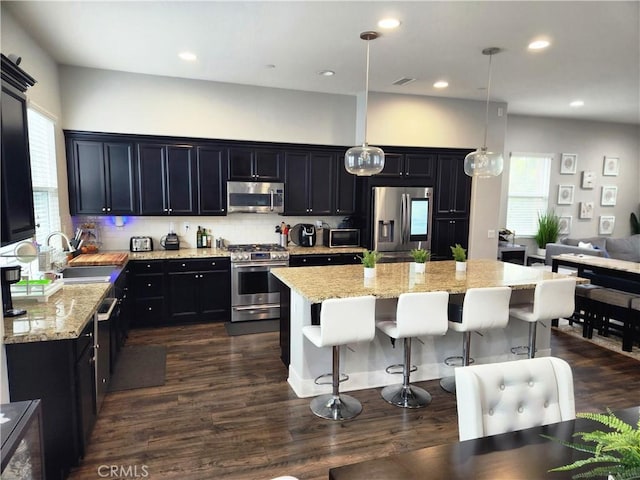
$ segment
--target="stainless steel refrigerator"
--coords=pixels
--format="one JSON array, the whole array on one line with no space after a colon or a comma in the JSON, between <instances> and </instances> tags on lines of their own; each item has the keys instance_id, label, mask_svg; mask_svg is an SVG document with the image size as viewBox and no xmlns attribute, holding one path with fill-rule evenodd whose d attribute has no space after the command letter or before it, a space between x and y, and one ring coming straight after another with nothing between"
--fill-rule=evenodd
<instances>
[{"instance_id":1,"label":"stainless steel refrigerator","mask_svg":"<svg viewBox=\"0 0 640 480\"><path fill-rule=\"evenodd\" d=\"M434 206L433 187L372 187L372 217L373 249L384 254L382 261L411 261L410 251L415 248L431 249L432 232L432 214Z\"/></svg>"}]
</instances>

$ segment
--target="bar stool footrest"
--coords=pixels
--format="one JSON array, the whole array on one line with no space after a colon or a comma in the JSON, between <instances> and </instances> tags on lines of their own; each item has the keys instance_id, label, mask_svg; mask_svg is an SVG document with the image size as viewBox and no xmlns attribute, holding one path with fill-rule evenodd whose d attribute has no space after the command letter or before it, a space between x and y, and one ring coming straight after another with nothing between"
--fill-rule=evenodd
<instances>
[{"instance_id":1,"label":"bar stool footrest","mask_svg":"<svg viewBox=\"0 0 640 480\"><path fill-rule=\"evenodd\" d=\"M328 373L320 375L314 379L314 383L317 385L332 385L333 381L333 374L331 373ZM345 381L349 380L349 376L347 374L341 373L339 377L339 383L345 382ZM330 381L323 381L321 380L326 378L330 379L328 380Z\"/></svg>"},{"instance_id":2,"label":"bar stool footrest","mask_svg":"<svg viewBox=\"0 0 640 480\"><path fill-rule=\"evenodd\" d=\"M453 356L449 357L446 357L444 361L445 365L450 366L463 366L463 357L461 356ZM475 363L475 359L471 358L469 360L469 365Z\"/></svg>"},{"instance_id":3,"label":"bar stool footrest","mask_svg":"<svg viewBox=\"0 0 640 480\"><path fill-rule=\"evenodd\" d=\"M389 366L385 368L386 373L391 374L403 374L404 372L404 365L402 364L394 364ZM411 365L409 372L411 373L417 371L417 366L415 365Z\"/></svg>"}]
</instances>

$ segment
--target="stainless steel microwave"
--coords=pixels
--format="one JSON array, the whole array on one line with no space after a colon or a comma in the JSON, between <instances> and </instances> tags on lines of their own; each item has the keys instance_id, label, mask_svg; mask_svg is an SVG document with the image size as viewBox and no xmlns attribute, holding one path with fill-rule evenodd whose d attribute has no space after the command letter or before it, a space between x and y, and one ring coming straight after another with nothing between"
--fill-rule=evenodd
<instances>
[{"instance_id":1,"label":"stainless steel microwave","mask_svg":"<svg viewBox=\"0 0 640 480\"><path fill-rule=\"evenodd\" d=\"M273 182L227 182L227 183L227 207L229 213L236 213L240 212L249 213L284 213L284 184Z\"/></svg>"},{"instance_id":2,"label":"stainless steel microwave","mask_svg":"<svg viewBox=\"0 0 640 480\"><path fill-rule=\"evenodd\" d=\"M323 245L331 248L350 247L356 247L360 246L360 229L352 229L338 228L336 229L323 229Z\"/></svg>"}]
</instances>

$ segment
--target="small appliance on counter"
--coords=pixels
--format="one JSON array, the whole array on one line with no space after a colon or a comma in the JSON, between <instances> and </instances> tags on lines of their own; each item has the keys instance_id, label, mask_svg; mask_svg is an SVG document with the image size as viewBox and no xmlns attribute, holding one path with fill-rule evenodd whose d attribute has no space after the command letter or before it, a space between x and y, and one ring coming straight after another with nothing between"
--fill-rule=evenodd
<instances>
[{"instance_id":1,"label":"small appliance on counter","mask_svg":"<svg viewBox=\"0 0 640 480\"><path fill-rule=\"evenodd\" d=\"M291 230L290 234L290 238L292 242L299 246L304 247L311 247L315 246L316 242L316 227L312 224L296 224Z\"/></svg>"},{"instance_id":2,"label":"small appliance on counter","mask_svg":"<svg viewBox=\"0 0 640 480\"><path fill-rule=\"evenodd\" d=\"M177 234L173 233L168 233L167 235L162 237L160 241L160 245L166 250L179 250L180 246L180 240Z\"/></svg>"},{"instance_id":3,"label":"small appliance on counter","mask_svg":"<svg viewBox=\"0 0 640 480\"><path fill-rule=\"evenodd\" d=\"M25 314L27 310L19 309L14 309L13 306L10 285L19 282L21 279L21 266L11 266L9 267L1 267L1 273L0 280L3 303L3 315L6 317L13 317Z\"/></svg>"},{"instance_id":4,"label":"small appliance on counter","mask_svg":"<svg viewBox=\"0 0 640 480\"><path fill-rule=\"evenodd\" d=\"M350 247L360 247L360 230L352 228L332 228L330 229L323 229L323 245L331 248Z\"/></svg>"},{"instance_id":5,"label":"small appliance on counter","mask_svg":"<svg viewBox=\"0 0 640 480\"><path fill-rule=\"evenodd\" d=\"M135 236L130 238L130 252L144 252L153 251L153 241L151 237L147 236Z\"/></svg>"}]
</instances>

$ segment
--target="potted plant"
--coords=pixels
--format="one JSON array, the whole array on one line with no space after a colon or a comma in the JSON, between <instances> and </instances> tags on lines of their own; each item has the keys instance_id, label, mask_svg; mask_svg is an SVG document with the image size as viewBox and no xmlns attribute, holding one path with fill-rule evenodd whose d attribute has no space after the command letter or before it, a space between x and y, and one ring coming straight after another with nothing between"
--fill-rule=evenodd
<instances>
[{"instance_id":1,"label":"potted plant","mask_svg":"<svg viewBox=\"0 0 640 480\"><path fill-rule=\"evenodd\" d=\"M452 253L454 259L456 263L456 271L466 271L466 250L459 244L455 244L454 246L450 246Z\"/></svg>"},{"instance_id":2,"label":"potted plant","mask_svg":"<svg viewBox=\"0 0 640 480\"><path fill-rule=\"evenodd\" d=\"M372 278L375 274L375 267L377 262L383 255L376 251L366 251L360 259L364 267L364 274L365 278Z\"/></svg>"},{"instance_id":3,"label":"potted plant","mask_svg":"<svg viewBox=\"0 0 640 480\"><path fill-rule=\"evenodd\" d=\"M640 478L640 421L636 428L619 419L608 409L607 414L589 413L577 413L576 418L584 418L598 422L612 430L605 432L598 430L586 433L582 432L575 433L573 436L592 443L582 444L568 442L545 435L542 436L579 451L591 453L593 456L583 460L578 460L570 464L552 469L551 472L571 470L587 466L590 470L575 474L572 478L582 478L593 477L622 479L635 479Z\"/></svg>"},{"instance_id":4,"label":"potted plant","mask_svg":"<svg viewBox=\"0 0 640 480\"><path fill-rule=\"evenodd\" d=\"M413 258L414 262L414 271L417 273L424 273L425 269L425 264L430 258L431 254L429 250L419 248L417 249L413 249L410 253Z\"/></svg>"},{"instance_id":5,"label":"potted plant","mask_svg":"<svg viewBox=\"0 0 640 480\"><path fill-rule=\"evenodd\" d=\"M538 229L534 237L538 248L537 254L543 257L546 253L546 247L547 243L552 243L556 242L559 234L559 218L552 209L544 213L538 213Z\"/></svg>"}]
</instances>

